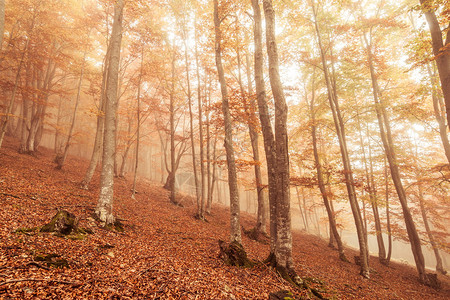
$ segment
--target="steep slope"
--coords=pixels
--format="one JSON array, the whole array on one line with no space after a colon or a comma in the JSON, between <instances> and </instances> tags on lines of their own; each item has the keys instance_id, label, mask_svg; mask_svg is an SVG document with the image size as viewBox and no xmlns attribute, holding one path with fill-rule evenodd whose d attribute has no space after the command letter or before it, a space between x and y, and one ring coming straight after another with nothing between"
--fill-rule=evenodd
<instances>
[{"instance_id":1,"label":"steep slope","mask_svg":"<svg viewBox=\"0 0 450 300\"><path fill-rule=\"evenodd\" d=\"M18 154L16 142L8 138L0 152L0 299L46 299L50 298L73 299L89 298L94 299L267 299L269 293L284 289L295 291L272 270L262 265L247 269L226 266L218 258L218 239L228 240L229 220L227 207L215 205L207 223L194 219L195 209L192 198L181 195L182 208L170 204L167 193L160 184L141 179L138 183L138 192L136 200L131 199L131 180L117 179L115 195L115 212L125 225L125 232L110 231L100 228L90 216L98 198L98 173L89 191L78 188L88 162L70 156L63 170L55 170L51 150L42 150L36 157ZM327 247L327 243L316 237L299 232L294 232L294 258L298 274L313 279L312 286L322 290L326 297L338 299L448 299L450 295L448 278L443 276L443 288L439 291L418 284L415 270L409 266L393 264L388 268L379 264L376 259L371 259L372 277L369 281L358 276L358 266L340 261L336 252ZM75 214L79 220L80 227L93 229L93 234L88 234L84 239L74 240L36 232L14 232L18 229L31 228L45 224L60 209L65 209ZM252 259L262 261L268 253L269 247L244 237L244 245ZM69 267L57 268L36 260L48 254L56 254L68 262ZM243 227L250 228L254 223L254 217L243 213ZM347 249L350 258L356 252ZM298 291L300 295L306 296L306 292Z\"/></svg>"}]
</instances>

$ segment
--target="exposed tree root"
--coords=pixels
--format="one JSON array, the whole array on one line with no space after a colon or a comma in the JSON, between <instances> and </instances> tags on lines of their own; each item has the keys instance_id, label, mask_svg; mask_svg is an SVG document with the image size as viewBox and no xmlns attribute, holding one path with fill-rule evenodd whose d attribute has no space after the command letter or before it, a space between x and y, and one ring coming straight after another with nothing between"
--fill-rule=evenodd
<instances>
[{"instance_id":1,"label":"exposed tree root","mask_svg":"<svg viewBox=\"0 0 450 300\"><path fill-rule=\"evenodd\" d=\"M274 253L270 253L268 257L264 262L266 264L274 268L281 278L285 280L295 287L295 288L303 290L307 290L310 295L318 299L325 299L321 293L315 288L309 286L308 282L321 282L315 279L307 278L303 279L297 274L293 268L287 268L278 264ZM289 298L268 298L271 299L298 299L294 297Z\"/></svg>"},{"instance_id":2,"label":"exposed tree root","mask_svg":"<svg viewBox=\"0 0 450 300\"><path fill-rule=\"evenodd\" d=\"M246 229L242 227L244 234L246 234L250 239L254 240L263 244L267 244L269 243L269 239L270 237L265 233L260 230L259 231L257 227L255 227L249 230L246 230Z\"/></svg>"},{"instance_id":3,"label":"exposed tree root","mask_svg":"<svg viewBox=\"0 0 450 300\"><path fill-rule=\"evenodd\" d=\"M247 254L245 250L241 244L237 242L227 243L221 240L218 241L220 250L219 256L227 265L243 267L252 267L255 263L249 259L248 260Z\"/></svg>"}]
</instances>

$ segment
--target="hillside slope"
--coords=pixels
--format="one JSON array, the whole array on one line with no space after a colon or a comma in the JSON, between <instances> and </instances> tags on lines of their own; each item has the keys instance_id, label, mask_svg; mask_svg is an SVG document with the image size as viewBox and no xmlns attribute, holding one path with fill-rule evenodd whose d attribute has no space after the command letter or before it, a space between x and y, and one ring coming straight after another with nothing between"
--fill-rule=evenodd
<instances>
[{"instance_id":1,"label":"hillside slope","mask_svg":"<svg viewBox=\"0 0 450 300\"><path fill-rule=\"evenodd\" d=\"M194 219L195 208L191 198L185 196L181 201L185 207L177 207L169 203L168 194L159 184L143 180L139 180L136 201L130 198L131 181L124 179L116 179L114 211L125 223L125 231L121 233L100 228L90 216L97 201L99 182L97 173L89 191L79 189L79 183L89 162L70 156L63 170L55 170L51 151L43 150L36 156L20 155L16 150L18 145L8 138L0 152L0 299L244 299L267 299L269 293L284 289L295 291L272 270L262 265L247 269L226 266L218 258L218 239L227 240L229 220L227 207L215 205L207 223ZM299 276L317 279L320 283L311 284L322 290L326 297L337 299L450 299L449 277L441 277L443 287L439 291L420 285L414 269L404 265L392 263L390 267L381 266L375 257L371 259L372 274L370 281L358 276L358 265L339 261L335 251L327 247L327 243L317 237L294 231L294 259ZM93 233L80 240L74 240L36 232L14 232L18 229L31 228L45 224L60 209L65 209L75 214L81 227L93 229ZM262 261L268 254L269 247L244 237L244 245L251 259ZM57 254L68 262L69 267L56 268L35 260L48 254ZM242 226L249 229L254 223L254 217L243 213ZM348 258L357 253L347 249ZM305 292L297 292L305 296Z\"/></svg>"}]
</instances>

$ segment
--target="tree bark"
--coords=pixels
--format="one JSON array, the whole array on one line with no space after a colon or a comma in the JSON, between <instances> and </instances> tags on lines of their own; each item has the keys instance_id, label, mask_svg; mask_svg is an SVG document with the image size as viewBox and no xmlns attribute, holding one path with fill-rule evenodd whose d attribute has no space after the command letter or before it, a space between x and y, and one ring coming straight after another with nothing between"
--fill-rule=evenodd
<instances>
[{"instance_id":1,"label":"tree bark","mask_svg":"<svg viewBox=\"0 0 450 300\"><path fill-rule=\"evenodd\" d=\"M4 119L0 128L0 148L1 148L6 131L6 130L11 112L12 114L12 109L14 104L17 92L18 87L20 82L20 75L24 61L25 54L27 50L28 46L28 40L27 40L23 51L22 54L16 74L14 86L12 93L11 99L8 106L5 114ZM4 22L4 1L2 0L2 5L0 2L0 19L3 18L3 24ZM0 31L0 35L1 33L3 36L3 31ZM0 50L1 48L1 39L0 41ZM3 11L3 15L1 15L2 13L2 9ZM2 25L1 23L0 26Z\"/></svg>"},{"instance_id":2,"label":"tree bark","mask_svg":"<svg viewBox=\"0 0 450 300\"><path fill-rule=\"evenodd\" d=\"M173 204L177 204L175 192L176 168L175 163L176 165L175 158L176 152L175 145L175 112L174 108L175 94L175 74L176 56L175 47L173 50L171 64L171 83L169 99L170 103L169 104L170 142L170 169L167 182L167 186L170 192L170 200Z\"/></svg>"},{"instance_id":3,"label":"tree bark","mask_svg":"<svg viewBox=\"0 0 450 300\"><path fill-rule=\"evenodd\" d=\"M88 187L92 178L98 163L102 150L103 138L104 134L104 130L105 114L104 116L106 101L106 88L108 80L108 73L110 61L111 47L111 43L109 43L104 62L104 66L103 73L101 89L99 103L99 107L97 115L97 121L96 132L93 149L89 166L81 183L81 189L88 189Z\"/></svg>"},{"instance_id":4,"label":"tree bark","mask_svg":"<svg viewBox=\"0 0 450 300\"><path fill-rule=\"evenodd\" d=\"M102 162L102 169L100 183L100 191L99 198L95 212L98 217L106 226L115 223L115 218L113 214L114 161L116 142L115 138L116 134L116 117L118 92L118 77L120 57L120 52L122 36L122 25L124 4L124 0L117 0L114 5L114 18L111 37L111 42L110 65L108 69L107 76L105 116Z\"/></svg>"},{"instance_id":5,"label":"tree bark","mask_svg":"<svg viewBox=\"0 0 450 300\"><path fill-rule=\"evenodd\" d=\"M420 241L412 216L407 203L407 197L402 182L395 151L394 144L391 132L390 122L386 110L378 85L377 76L375 72L371 47L366 35L364 33L364 40L366 48L372 84L374 102L378 121L380 134L389 165L391 176L401 205L407 231L420 281L424 283L428 282L425 269L425 263Z\"/></svg>"},{"instance_id":6,"label":"tree bark","mask_svg":"<svg viewBox=\"0 0 450 300\"><path fill-rule=\"evenodd\" d=\"M276 166L275 139L271 123L269 111L267 103L263 70L264 70L264 63L262 41L262 24L261 11L258 0L252 0L252 5L254 13L254 35L255 51L254 55L255 73L255 85L259 116L262 129L267 166L269 195L270 227L270 252L269 259L273 256L275 252L277 236L276 213L276 206L277 192L275 166Z\"/></svg>"},{"instance_id":7,"label":"tree bark","mask_svg":"<svg viewBox=\"0 0 450 300\"><path fill-rule=\"evenodd\" d=\"M450 163L450 144L447 131L445 112L445 105L443 101L442 96L436 90L438 83L436 78L436 74L432 71L431 63L428 63L426 67L431 81L432 89L431 93L435 118L438 124L439 128L439 132L443 146L445 154L449 163Z\"/></svg>"},{"instance_id":8,"label":"tree bark","mask_svg":"<svg viewBox=\"0 0 450 300\"><path fill-rule=\"evenodd\" d=\"M84 74L86 57L87 51L85 50L84 52L82 65L78 84L77 89L77 93L75 103L74 112L73 110L72 120L64 150L61 156L58 155L56 158L57 165L57 169L62 169L63 166L67 157L70 145L71 140L73 135L73 131L75 126L78 107L81 95L82 83Z\"/></svg>"},{"instance_id":9,"label":"tree bark","mask_svg":"<svg viewBox=\"0 0 450 300\"><path fill-rule=\"evenodd\" d=\"M144 49L142 45L141 54L141 61L140 70L137 89L137 121L136 142L136 148L134 172L132 191L132 198L134 199L136 192L136 188L137 172L139 164L139 151L140 143L141 111L140 113L141 105L141 86L143 69L144 57Z\"/></svg>"},{"instance_id":10,"label":"tree bark","mask_svg":"<svg viewBox=\"0 0 450 300\"><path fill-rule=\"evenodd\" d=\"M289 163L287 121L288 109L279 73L279 63L277 46L275 38L275 14L271 0L264 0L263 3L266 26L266 44L268 56L270 82L275 104L275 138L276 160L276 174L277 196L276 204L277 206L277 238L275 255L277 266L291 270L293 269L292 246L291 220L290 207L290 184Z\"/></svg>"},{"instance_id":11,"label":"tree bark","mask_svg":"<svg viewBox=\"0 0 450 300\"><path fill-rule=\"evenodd\" d=\"M364 227L358 202L357 201L353 176L346 140L344 124L339 108L336 89L333 89L325 57L325 53L321 38L317 17L317 9L313 0L312 4L312 8L314 16L314 23L317 36L325 80L326 81L329 104L332 112L336 131L338 137L341 155L344 169L344 173L349 200L357 232L360 254L360 273L364 278L369 278L370 274L369 269L369 261L366 241L364 231Z\"/></svg>"},{"instance_id":12,"label":"tree bark","mask_svg":"<svg viewBox=\"0 0 450 300\"><path fill-rule=\"evenodd\" d=\"M255 182L257 194L257 217L256 230L266 235L267 231L266 208L262 181L261 168L260 156L259 151L259 137L257 128L256 105L256 100L254 95L251 76L250 59L247 52L246 59L247 71L248 93L250 98L248 112L248 122L249 132L253 154L255 178Z\"/></svg>"},{"instance_id":13,"label":"tree bark","mask_svg":"<svg viewBox=\"0 0 450 300\"><path fill-rule=\"evenodd\" d=\"M318 183L321 194L326 210L328 217L330 228L330 244L333 245L333 240L337 241L336 242L339 254L339 258L343 261L348 261L345 255L343 246L342 241L339 234L337 230L336 220L328 197L328 193L323 176L323 172L318 149L317 144L317 129L315 113L315 81L313 77L312 90L312 96L310 106L310 111L312 126L311 124L311 129L313 149L315 163L317 174Z\"/></svg>"},{"instance_id":14,"label":"tree bark","mask_svg":"<svg viewBox=\"0 0 450 300\"><path fill-rule=\"evenodd\" d=\"M231 119L229 108L227 87L222 62L222 48L221 50L222 35L220 27L221 23L219 16L219 10L218 0L214 0L214 17L215 39L215 58L221 90L222 98L222 108L224 119L225 134L224 145L226 152L228 171L228 179L230 198L230 227L231 242L235 242L242 243L241 237L240 220L240 206L237 182L237 172L235 162L234 149L232 144L233 138Z\"/></svg>"},{"instance_id":15,"label":"tree bark","mask_svg":"<svg viewBox=\"0 0 450 300\"><path fill-rule=\"evenodd\" d=\"M192 106L192 97L191 88L189 67L188 60L188 54L187 37L185 32L186 28L182 28L184 34L183 39L185 51L185 63L186 73L188 101L189 106L190 128L190 132L191 148L194 180L196 196L197 212L197 217L200 219L204 219L203 211L203 207L201 197L202 197L201 192L200 183L198 178L197 165L196 152L194 134L194 118Z\"/></svg>"},{"instance_id":16,"label":"tree bark","mask_svg":"<svg viewBox=\"0 0 450 300\"><path fill-rule=\"evenodd\" d=\"M2 48L3 38L4 32L5 14L5 0L0 0L0 51Z\"/></svg>"},{"instance_id":17,"label":"tree bark","mask_svg":"<svg viewBox=\"0 0 450 300\"><path fill-rule=\"evenodd\" d=\"M434 53L439 75L446 108L447 120L447 124L450 130L450 57L449 53L450 41L450 35L448 32L445 42L443 38L444 31L440 27L439 22L435 14L435 10L432 6L432 1L428 0L420 0L423 12L426 18L431 33L433 53Z\"/></svg>"},{"instance_id":18,"label":"tree bark","mask_svg":"<svg viewBox=\"0 0 450 300\"><path fill-rule=\"evenodd\" d=\"M207 183L206 185L205 179L204 148L203 143L204 145L203 124L203 114L201 92L201 83L199 63L199 59L197 43L197 29L195 32L195 56L196 64L197 86L198 113L199 122L200 154L200 165L201 187L201 206L202 214L205 209L206 201L206 189Z\"/></svg>"}]
</instances>

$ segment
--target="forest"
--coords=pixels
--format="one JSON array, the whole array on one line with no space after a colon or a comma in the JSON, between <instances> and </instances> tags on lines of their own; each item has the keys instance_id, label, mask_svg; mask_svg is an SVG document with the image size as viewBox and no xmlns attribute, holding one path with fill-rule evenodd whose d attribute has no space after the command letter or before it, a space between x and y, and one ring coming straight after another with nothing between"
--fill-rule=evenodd
<instances>
[{"instance_id":1,"label":"forest","mask_svg":"<svg viewBox=\"0 0 450 300\"><path fill-rule=\"evenodd\" d=\"M450 259L450 3L446 0L303 0L210 0L46 0L0 0L0 237L0 299L88 298L105 299L242 299L447 299L450 295L449 265Z\"/></svg>"}]
</instances>

